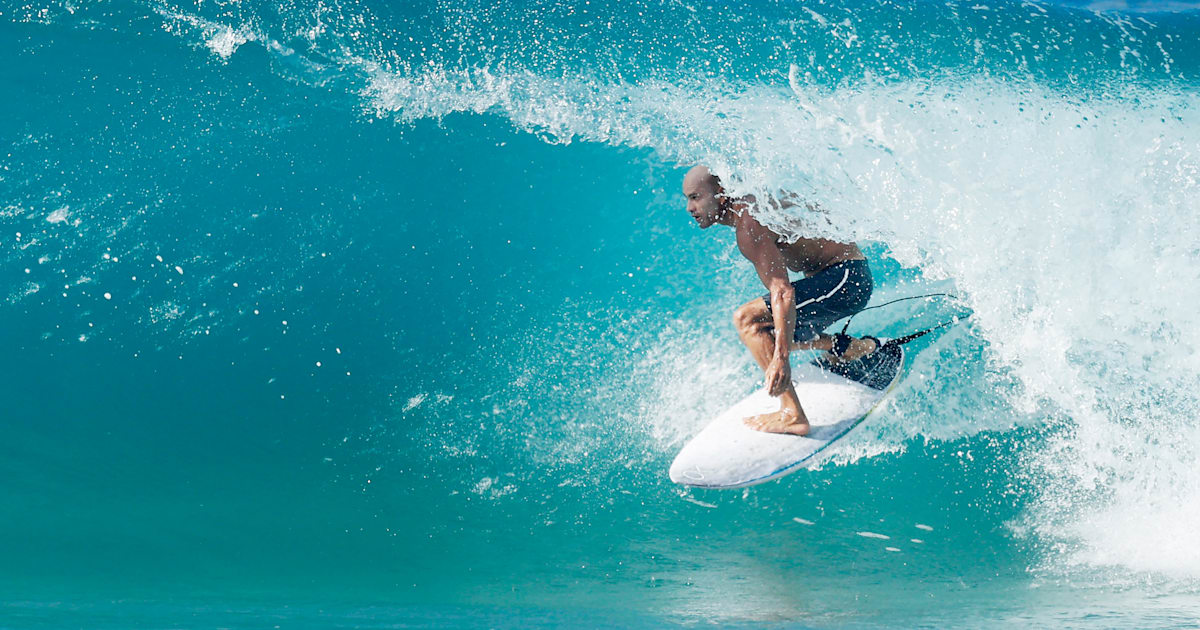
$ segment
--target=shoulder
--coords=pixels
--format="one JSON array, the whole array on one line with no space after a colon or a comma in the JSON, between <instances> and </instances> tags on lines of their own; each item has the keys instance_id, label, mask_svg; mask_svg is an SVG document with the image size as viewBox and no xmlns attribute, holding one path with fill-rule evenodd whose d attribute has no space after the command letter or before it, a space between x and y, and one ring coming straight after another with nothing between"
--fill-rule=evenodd
<instances>
[{"instance_id":1,"label":"shoulder","mask_svg":"<svg viewBox=\"0 0 1200 630\"><path fill-rule=\"evenodd\" d=\"M740 213L737 218L735 223L735 227L739 241L743 238L751 238L755 240L769 240L773 242L779 238L779 235L759 221L750 211L751 206L747 205Z\"/></svg>"},{"instance_id":2,"label":"shoulder","mask_svg":"<svg viewBox=\"0 0 1200 630\"><path fill-rule=\"evenodd\" d=\"M736 239L739 250L748 258L755 260L764 256L771 257L770 251L777 249L778 236L775 232L764 225L746 210L738 219L736 223Z\"/></svg>"}]
</instances>

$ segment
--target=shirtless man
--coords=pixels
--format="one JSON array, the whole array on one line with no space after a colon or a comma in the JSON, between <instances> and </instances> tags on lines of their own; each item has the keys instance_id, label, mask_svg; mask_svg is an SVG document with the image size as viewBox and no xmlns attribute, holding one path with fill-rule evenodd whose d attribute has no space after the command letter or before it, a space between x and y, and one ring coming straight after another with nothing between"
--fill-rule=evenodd
<instances>
[{"instance_id":1,"label":"shirtless man","mask_svg":"<svg viewBox=\"0 0 1200 630\"><path fill-rule=\"evenodd\" d=\"M686 174L683 185L688 211L703 230L717 223L734 227L739 250L754 266L769 294L743 304L734 312L734 323L741 339L765 373L765 384L770 394L781 398L780 411L751 417L743 420L748 426L761 431L799 435L808 434L809 423L791 382L789 355L791 351L813 349L828 351L833 362L855 360L878 349L878 341L870 337L836 339L821 332L836 320L856 313L866 306L873 288L871 275L864 256L855 243L840 243L824 239L799 239L791 244L755 219L748 211L756 201L752 197L732 198L726 195L718 178L703 166L695 166ZM803 273L805 277L794 282L789 282L788 269ZM796 205L782 200L782 207Z\"/></svg>"}]
</instances>

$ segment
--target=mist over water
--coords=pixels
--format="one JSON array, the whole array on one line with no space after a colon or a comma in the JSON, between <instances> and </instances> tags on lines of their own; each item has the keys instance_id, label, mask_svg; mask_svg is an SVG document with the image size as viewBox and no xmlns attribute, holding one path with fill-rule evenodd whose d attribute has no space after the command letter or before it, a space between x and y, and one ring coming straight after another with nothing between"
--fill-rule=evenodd
<instances>
[{"instance_id":1,"label":"mist over water","mask_svg":"<svg viewBox=\"0 0 1200 630\"><path fill-rule=\"evenodd\" d=\"M8 355L4 506L7 574L22 620L55 617L17 603L111 597L255 602L268 610L293 600L401 606L370 618L409 617L482 625L494 606L532 607L511 617L545 625L579 623L572 610L621 626L684 620L875 626L1025 624L1184 627L1199 609L1200 316L1199 15L1185 6L1068 6L1045 3L666 2L484 4L320 2L262 5L232 2L0 3L1 80L11 93L0 103L3 345ZM885 408L840 445L825 465L743 493L684 491L665 478L671 457L710 418L761 384L758 370L731 330L732 309L764 291L725 230L697 231L682 211L681 175L693 163L708 163L734 194L791 191L818 202L819 212L761 210L759 218L782 233L857 240L877 277L873 302L943 291L959 299L904 302L855 317L853 331L893 337L970 312L965 321L916 344L909 376ZM912 603L913 583L933 604Z\"/></svg>"}]
</instances>

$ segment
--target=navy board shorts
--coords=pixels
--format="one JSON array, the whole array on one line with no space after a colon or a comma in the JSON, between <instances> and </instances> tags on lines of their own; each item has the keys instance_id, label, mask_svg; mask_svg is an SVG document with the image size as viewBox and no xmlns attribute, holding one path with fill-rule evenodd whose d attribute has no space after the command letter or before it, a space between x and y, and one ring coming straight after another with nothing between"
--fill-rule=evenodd
<instances>
[{"instance_id":1,"label":"navy board shorts","mask_svg":"<svg viewBox=\"0 0 1200 630\"><path fill-rule=\"evenodd\" d=\"M866 307L873 289L872 277L866 260L858 259L835 264L813 275L793 282L796 311L796 325L793 339L797 342L811 341L837 320L854 314ZM770 293L761 297L771 313Z\"/></svg>"}]
</instances>

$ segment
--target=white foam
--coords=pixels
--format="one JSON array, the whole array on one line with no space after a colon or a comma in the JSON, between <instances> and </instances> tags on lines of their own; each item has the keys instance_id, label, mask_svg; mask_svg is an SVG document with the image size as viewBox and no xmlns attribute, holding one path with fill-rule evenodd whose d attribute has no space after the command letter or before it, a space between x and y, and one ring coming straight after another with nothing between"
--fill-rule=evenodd
<instances>
[{"instance_id":1,"label":"white foam","mask_svg":"<svg viewBox=\"0 0 1200 630\"><path fill-rule=\"evenodd\" d=\"M269 41L249 26L245 24L233 26L194 15L173 10L168 7L156 5L154 8L164 20L164 26L168 31L193 34L202 40L207 48L223 60L229 59L243 44L253 41Z\"/></svg>"},{"instance_id":2,"label":"white foam","mask_svg":"<svg viewBox=\"0 0 1200 630\"><path fill-rule=\"evenodd\" d=\"M222 58L227 59L243 44L254 38L250 30L244 27L235 30L226 26L216 28L215 32L208 38L207 44L210 50Z\"/></svg>"},{"instance_id":3,"label":"white foam","mask_svg":"<svg viewBox=\"0 0 1200 630\"><path fill-rule=\"evenodd\" d=\"M56 223L64 223L68 221L70 215L70 211L68 207L64 206L53 211L46 217L46 221L53 224Z\"/></svg>"},{"instance_id":4,"label":"white foam","mask_svg":"<svg viewBox=\"0 0 1200 630\"><path fill-rule=\"evenodd\" d=\"M499 498L516 492L517 488L513 484L500 485L500 479L497 477L484 477L478 481L472 489L472 493L491 499Z\"/></svg>"},{"instance_id":5,"label":"white foam","mask_svg":"<svg viewBox=\"0 0 1200 630\"><path fill-rule=\"evenodd\" d=\"M428 395L425 393L419 393L409 398L402 409L403 412L408 412L422 404Z\"/></svg>"}]
</instances>

